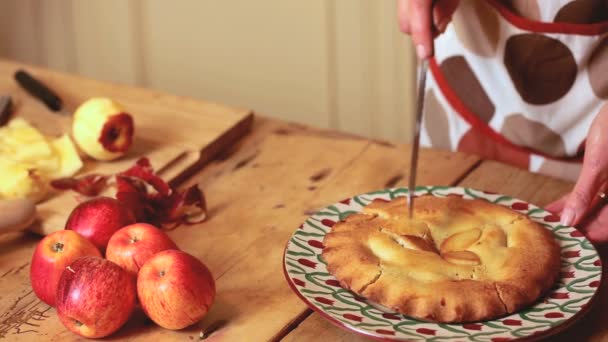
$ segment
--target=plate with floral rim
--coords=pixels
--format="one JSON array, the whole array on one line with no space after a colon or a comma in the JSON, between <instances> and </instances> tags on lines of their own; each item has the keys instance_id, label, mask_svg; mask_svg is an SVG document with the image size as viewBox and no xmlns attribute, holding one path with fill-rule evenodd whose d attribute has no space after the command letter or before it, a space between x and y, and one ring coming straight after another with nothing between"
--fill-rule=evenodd
<instances>
[{"instance_id":1,"label":"plate with floral rim","mask_svg":"<svg viewBox=\"0 0 608 342\"><path fill-rule=\"evenodd\" d=\"M324 208L309 217L294 233L286 245L283 262L284 274L291 289L311 308L336 325L356 333L381 340L394 341L465 341L490 342L520 340L534 340L547 337L563 330L582 317L589 309L600 285L602 269L599 256L593 245L576 228L560 225L558 217L534 205L510 196L486 192L469 188L438 186L421 186L415 188L414 196L430 195L440 197L451 195L461 196L465 199L483 199L524 214L547 229L552 231L561 248L561 270L559 280L547 294L534 304L523 310L498 319L476 323L456 324L433 323L414 319L383 308L341 287L338 281L329 272L321 255L324 237L335 223L360 210L374 199L391 200L408 194L408 188L392 188L367 193L351 197Z\"/></svg>"}]
</instances>

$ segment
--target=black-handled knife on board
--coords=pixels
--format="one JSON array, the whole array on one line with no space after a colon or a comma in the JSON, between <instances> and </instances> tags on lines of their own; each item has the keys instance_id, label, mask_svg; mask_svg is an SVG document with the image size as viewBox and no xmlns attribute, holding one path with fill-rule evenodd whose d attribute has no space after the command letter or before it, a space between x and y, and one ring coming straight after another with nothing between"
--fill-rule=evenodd
<instances>
[{"instance_id":1,"label":"black-handled knife on board","mask_svg":"<svg viewBox=\"0 0 608 342\"><path fill-rule=\"evenodd\" d=\"M60 97L54 92L41 82L24 70L21 69L15 72L14 77L18 84L31 95L43 102L51 111L58 112L62 111L63 103Z\"/></svg>"}]
</instances>

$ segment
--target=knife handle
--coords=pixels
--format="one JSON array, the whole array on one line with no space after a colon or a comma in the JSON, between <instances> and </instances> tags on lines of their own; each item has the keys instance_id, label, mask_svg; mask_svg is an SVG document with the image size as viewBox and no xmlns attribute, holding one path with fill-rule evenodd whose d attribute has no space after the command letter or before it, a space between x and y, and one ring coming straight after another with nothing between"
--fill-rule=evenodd
<instances>
[{"instance_id":1,"label":"knife handle","mask_svg":"<svg viewBox=\"0 0 608 342\"><path fill-rule=\"evenodd\" d=\"M28 93L42 101L49 109L56 112L62 110L62 101L55 93L42 83L23 70L18 70L14 76L15 79Z\"/></svg>"},{"instance_id":2,"label":"knife handle","mask_svg":"<svg viewBox=\"0 0 608 342\"><path fill-rule=\"evenodd\" d=\"M10 116L12 112L12 100L10 96L0 96L0 126L2 126L7 123Z\"/></svg>"}]
</instances>

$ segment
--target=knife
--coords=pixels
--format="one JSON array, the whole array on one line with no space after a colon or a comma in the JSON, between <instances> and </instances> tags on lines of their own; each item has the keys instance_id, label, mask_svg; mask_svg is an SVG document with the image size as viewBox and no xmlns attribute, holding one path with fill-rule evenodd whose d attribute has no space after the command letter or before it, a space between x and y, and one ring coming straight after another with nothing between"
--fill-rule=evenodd
<instances>
[{"instance_id":1,"label":"knife","mask_svg":"<svg viewBox=\"0 0 608 342\"><path fill-rule=\"evenodd\" d=\"M14 77L18 84L31 95L35 97L44 103L51 111L56 112L61 112L63 105L61 98L44 84L32 76L24 70L21 69L15 72Z\"/></svg>"},{"instance_id":2,"label":"knife","mask_svg":"<svg viewBox=\"0 0 608 342\"><path fill-rule=\"evenodd\" d=\"M417 166L419 147L421 124L424 105L424 101L426 84L426 78L428 67L428 59L421 60L421 65L419 69L418 82L417 104L415 117L414 134L411 153L410 168L408 188L407 198L408 208L408 217L412 219L413 213L413 203L414 199L413 194L415 190L415 186L417 174Z\"/></svg>"},{"instance_id":3,"label":"knife","mask_svg":"<svg viewBox=\"0 0 608 342\"><path fill-rule=\"evenodd\" d=\"M428 60L430 57L421 61L418 77L418 88L416 110L415 116L414 133L411 154L409 178L407 198L408 210L408 216L411 220L413 216L413 206L414 198L413 194L415 190L416 179L417 175L417 165L418 159L421 124L424 106L424 105L427 71L428 71ZM431 30L433 34L433 40L437 31L433 21L433 13L435 4L438 0L433 0L431 4Z\"/></svg>"}]
</instances>

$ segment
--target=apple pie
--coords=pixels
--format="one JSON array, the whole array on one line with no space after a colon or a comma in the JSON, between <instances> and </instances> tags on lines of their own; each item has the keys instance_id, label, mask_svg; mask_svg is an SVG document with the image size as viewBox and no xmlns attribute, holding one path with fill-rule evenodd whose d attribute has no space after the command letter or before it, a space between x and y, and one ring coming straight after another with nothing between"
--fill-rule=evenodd
<instances>
[{"instance_id":1,"label":"apple pie","mask_svg":"<svg viewBox=\"0 0 608 342\"><path fill-rule=\"evenodd\" d=\"M552 233L527 217L508 208L482 200L467 200L457 196L444 197L422 196L415 200L413 219L408 218L406 198L400 197L391 201L374 200L359 213L351 215L336 224L325 237L322 255L330 273L336 277L344 288L395 311L418 319L439 322L467 322L488 320L518 311L534 302L553 285L559 275L560 263L560 249Z\"/></svg>"}]
</instances>

